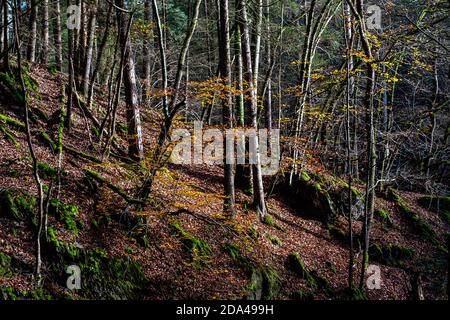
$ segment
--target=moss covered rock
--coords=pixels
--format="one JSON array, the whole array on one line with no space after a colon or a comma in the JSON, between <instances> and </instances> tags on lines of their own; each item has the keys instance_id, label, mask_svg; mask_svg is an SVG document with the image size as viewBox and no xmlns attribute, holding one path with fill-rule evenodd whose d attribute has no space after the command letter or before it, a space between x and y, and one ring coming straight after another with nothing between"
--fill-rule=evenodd
<instances>
[{"instance_id":1,"label":"moss covered rock","mask_svg":"<svg viewBox=\"0 0 450 320\"><path fill-rule=\"evenodd\" d=\"M336 207L329 194L326 186L316 179L311 178L306 172L293 177L292 185L289 185L289 174L286 174L278 186L278 190L285 198L288 204L299 211L303 215L325 222L331 222L336 218L337 212Z\"/></svg>"},{"instance_id":2,"label":"moss covered rock","mask_svg":"<svg viewBox=\"0 0 450 320\"><path fill-rule=\"evenodd\" d=\"M83 223L78 219L79 210L77 206L67 204L55 198L50 200L49 205L49 214L50 214L56 217L58 221L62 222L66 228L76 235L78 235L79 229L83 227Z\"/></svg>"},{"instance_id":3,"label":"moss covered rock","mask_svg":"<svg viewBox=\"0 0 450 320\"><path fill-rule=\"evenodd\" d=\"M192 261L191 261L193 266L199 268L205 264L209 262L212 250L209 244L205 241L194 236L185 230L178 221L174 220L171 224L171 226L174 230L181 241L189 251L191 253Z\"/></svg>"},{"instance_id":4,"label":"moss covered rock","mask_svg":"<svg viewBox=\"0 0 450 320\"><path fill-rule=\"evenodd\" d=\"M11 287L0 287L0 301L5 300L53 300L53 297L47 292L43 289L28 290L20 291Z\"/></svg>"},{"instance_id":5,"label":"moss covered rock","mask_svg":"<svg viewBox=\"0 0 450 320\"><path fill-rule=\"evenodd\" d=\"M11 267L11 260L12 260L10 256L0 251L0 277L2 277L10 275L11 271L10 269Z\"/></svg>"},{"instance_id":6,"label":"moss covered rock","mask_svg":"<svg viewBox=\"0 0 450 320\"><path fill-rule=\"evenodd\" d=\"M61 286L66 287L67 275L66 270L68 266L75 265L79 267L81 271L81 289L76 291L77 297L84 299L95 299L99 300L108 299L114 299L118 300L129 299L138 299L142 297L148 283L148 280L141 270L140 264L129 257L112 257L107 255L105 251L99 248L91 249L86 249L79 245L65 243L58 238L57 232L53 229L49 228L49 233L46 238L45 251L47 258L53 261L49 264L51 272Z\"/></svg>"},{"instance_id":7,"label":"moss covered rock","mask_svg":"<svg viewBox=\"0 0 450 320\"><path fill-rule=\"evenodd\" d=\"M374 213L375 218L376 218L382 223L385 228L389 228L393 226L393 223L391 218L389 214L385 209L381 208L380 208L374 211Z\"/></svg>"},{"instance_id":8,"label":"moss covered rock","mask_svg":"<svg viewBox=\"0 0 450 320\"><path fill-rule=\"evenodd\" d=\"M251 281L248 287L246 298L248 300L271 300L277 297L280 288L280 279L278 274L275 269L269 266L258 266L253 269L251 276Z\"/></svg>"},{"instance_id":9,"label":"moss covered rock","mask_svg":"<svg viewBox=\"0 0 450 320\"><path fill-rule=\"evenodd\" d=\"M369 249L369 257L374 260L386 265L396 267L403 267L406 261L412 258L414 254L414 250L399 245L393 244L384 244L374 243Z\"/></svg>"},{"instance_id":10,"label":"moss covered rock","mask_svg":"<svg viewBox=\"0 0 450 320\"><path fill-rule=\"evenodd\" d=\"M14 191L10 190L4 190L0 192L0 215L17 221L21 221L33 214L36 208L36 198L17 190Z\"/></svg>"},{"instance_id":11,"label":"moss covered rock","mask_svg":"<svg viewBox=\"0 0 450 320\"><path fill-rule=\"evenodd\" d=\"M411 209L401 197L397 191L392 188L388 188L387 193L388 198L394 202L396 206L397 211L405 218L410 222L412 226L418 234L428 240L435 245L439 245L435 232L429 224L420 217L418 213Z\"/></svg>"},{"instance_id":12,"label":"moss covered rock","mask_svg":"<svg viewBox=\"0 0 450 320\"><path fill-rule=\"evenodd\" d=\"M348 215L349 208L348 207L348 184L343 180L328 174L304 171L293 177L291 185L290 183L290 175L286 173L277 185L277 190L285 199L290 206L298 210L301 214L326 223L334 223L338 214L343 214ZM351 203L352 207L352 213L355 218L359 218L362 214L364 210L364 200L363 196L357 189L352 187L351 189L352 199Z\"/></svg>"},{"instance_id":13,"label":"moss covered rock","mask_svg":"<svg viewBox=\"0 0 450 320\"><path fill-rule=\"evenodd\" d=\"M298 253L294 252L288 256L287 261L288 268L290 268L296 275L305 280L308 287L313 290L317 290L323 292L326 296L332 295L333 291L327 280L320 276L315 270L309 271L305 264L300 257Z\"/></svg>"}]
</instances>

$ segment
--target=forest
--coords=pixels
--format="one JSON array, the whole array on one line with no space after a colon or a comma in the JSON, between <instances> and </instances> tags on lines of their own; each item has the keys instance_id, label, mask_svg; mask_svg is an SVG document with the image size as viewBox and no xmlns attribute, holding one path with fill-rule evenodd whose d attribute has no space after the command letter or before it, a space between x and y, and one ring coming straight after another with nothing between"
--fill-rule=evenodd
<instances>
[{"instance_id":1,"label":"forest","mask_svg":"<svg viewBox=\"0 0 450 320\"><path fill-rule=\"evenodd\" d=\"M0 300L448 300L450 293L450 0L0 0Z\"/></svg>"}]
</instances>

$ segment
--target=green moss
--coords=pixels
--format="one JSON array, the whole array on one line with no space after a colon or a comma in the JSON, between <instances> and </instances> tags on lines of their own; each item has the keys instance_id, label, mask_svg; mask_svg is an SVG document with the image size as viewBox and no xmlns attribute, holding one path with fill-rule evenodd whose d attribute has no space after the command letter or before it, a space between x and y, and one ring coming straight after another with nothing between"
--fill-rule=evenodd
<instances>
[{"instance_id":1,"label":"green moss","mask_svg":"<svg viewBox=\"0 0 450 320\"><path fill-rule=\"evenodd\" d=\"M24 97L22 93L22 90L19 75L19 70L16 66L12 67L10 72L0 72L0 82L2 83L10 90L12 98L19 104L22 104L24 101ZM25 86L28 91L37 92L38 90L38 86L37 82L32 79L29 74L27 67L23 65L22 70L22 77L24 81Z\"/></svg>"},{"instance_id":2,"label":"green moss","mask_svg":"<svg viewBox=\"0 0 450 320\"><path fill-rule=\"evenodd\" d=\"M19 298L17 294L16 290L10 287L4 287L0 286L0 301L5 300L18 300Z\"/></svg>"},{"instance_id":3,"label":"green moss","mask_svg":"<svg viewBox=\"0 0 450 320\"><path fill-rule=\"evenodd\" d=\"M21 147L20 146L20 145L17 141L13 133L10 131L4 126L0 124L0 131L3 132L4 135L6 140L10 142L12 144L17 148Z\"/></svg>"},{"instance_id":4,"label":"green moss","mask_svg":"<svg viewBox=\"0 0 450 320\"><path fill-rule=\"evenodd\" d=\"M363 194L357 189L353 187L352 186L351 190L353 197L358 198L358 199L363 198Z\"/></svg>"},{"instance_id":5,"label":"green moss","mask_svg":"<svg viewBox=\"0 0 450 320\"><path fill-rule=\"evenodd\" d=\"M117 131L123 134L127 134L128 132L128 126L126 124L122 124L120 122L117 126Z\"/></svg>"},{"instance_id":6,"label":"green moss","mask_svg":"<svg viewBox=\"0 0 450 320\"><path fill-rule=\"evenodd\" d=\"M10 191L3 191L0 195L0 213L4 214L9 218L17 221L21 221L28 217L32 216L35 210L36 206L36 199L28 194L17 192L16 196Z\"/></svg>"},{"instance_id":7,"label":"green moss","mask_svg":"<svg viewBox=\"0 0 450 320\"><path fill-rule=\"evenodd\" d=\"M262 275L263 280L262 293L262 299L269 300L274 299L276 296L279 290L280 283L280 279L278 274L275 269L274 269L270 266L264 266L260 268Z\"/></svg>"},{"instance_id":8,"label":"green moss","mask_svg":"<svg viewBox=\"0 0 450 320\"><path fill-rule=\"evenodd\" d=\"M25 124L22 122L18 120L14 119L2 114L0 114L0 123L3 123L8 125L13 126L19 129L25 129Z\"/></svg>"},{"instance_id":9,"label":"green moss","mask_svg":"<svg viewBox=\"0 0 450 320\"><path fill-rule=\"evenodd\" d=\"M65 274L68 265L77 265L81 269L82 279L82 289L76 293L84 299L138 299L148 282L148 280L142 272L140 265L129 257L109 257L103 249L99 248L89 250L70 244L65 243L58 239L57 233L53 228L49 228L47 234L45 251L47 258L53 260L49 265L50 271L56 275ZM60 284L65 286L65 282Z\"/></svg>"},{"instance_id":10,"label":"green moss","mask_svg":"<svg viewBox=\"0 0 450 320\"><path fill-rule=\"evenodd\" d=\"M76 235L78 235L79 229L82 225L82 221L76 220L79 213L79 210L77 206L66 204L55 198L50 200L49 205L49 214L53 215L61 222L65 225L67 229L74 233Z\"/></svg>"},{"instance_id":11,"label":"green moss","mask_svg":"<svg viewBox=\"0 0 450 320\"><path fill-rule=\"evenodd\" d=\"M374 215L377 218L381 221L384 226L389 228L393 226L393 223L391 218L388 212L382 208L375 210Z\"/></svg>"},{"instance_id":12,"label":"green moss","mask_svg":"<svg viewBox=\"0 0 450 320\"><path fill-rule=\"evenodd\" d=\"M97 183L106 185L108 188L116 193L126 200L129 203L143 204L142 200L134 199L128 195L126 191L122 188L113 184L106 179L99 173L95 171L88 169L84 169L85 174L91 179L92 179L97 182Z\"/></svg>"},{"instance_id":13,"label":"green moss","mask_svg":"<svg viewBox=\"0 0 450 320\"><path fill-rule=\"evenodd\" d=\"M16 102L19 104L23 104L24 100L23 94L22 94L20 86L13 73L7 72L3 72L1 73L0 74L0 82L4 84L10 91L11 92L11 96L14 100Z\"/></svg>"},{"instance_id":14,"label":"green moss","mask_svg":"<svg viewBox=\"0 0 450 320\"><path fill-rule=\"evenodd\" d=\"M389 266L398 267L403 267L406 260L408 260L412 258L414 254L414 250L399 245L393 244L373 244L369 249L369 254L370 258L374 260Z\"/></svg>"},{"instance_id":15,"label":"green moss","mask_svg":"<svg viewBox=\"0 0 450 320\"><path fill-rule=\"evenodd\" d=\"M192 263L194 267L199 267L203 266L207 262L208 262L212 253L212 249L207 242L201 239L198 239L182 228L181 224L177 221L171 222L171 227L176 231L177 235L185 246L191 253L192 257Z\"/></svg>"},{"instance_id":16,"label":"green moss","mask_svg":"<svg viewBox=\"0 0 450 320\"><path fill-rule=\"evenodd\" d=\"M330 235L331 236L335 238L339 241L343 243L345 243L349 241L348 237L347 236L339 227L334 224L327 224L327 229Z\"/></svg>"},{"instance_id":17,"label":"green moss","mask_svg":"<svg viewBox=\"0 0 450 320\"><path fill-rule=\"evenodd\" d=\"M225 243L222 248L224 252L228 254L232 258L236 260L240 258L240 253L241 249L240 248L237 244L231 243Z\"/></svg>"},{"instance_id":18,"label":"green moss","mask_svg":"<svg viewBox=\"0 0 450 320\"><path fill-rule=\"evenodd\" d=\"M264 214L263 222L268 225L274 227L274 228L284 232L285 230L286 229L279 224L277 222L273 217L272 215L266 214L265 216Z\"/></svg>"},{"instance_id":19,"label":"green moss","mask_svg":"<svg viewBox=\"0 0 450 320\"><path fill-rule=\"evenodd\" d=\"M300 177L302 181L307 182L311 180L311 177L304 171L302 172L301 173Z\"/></svg>"},{"instance_id":20,"label":"green moss","mask_svg":"<svg viewBox=\"0 0 450 320\"><path fill-rule=\"evenodd\" d=\"M277 237L273 235L269 234L266 235L269 241L274 245L278 246L282 245L282 241Z\"/></svg>"},{"instance_id":21,"label":"green moss","mask_svg":"<svg viewBox=\"0 0 450 320\"><path fill-rule=\"evenodd\" d=\"M428 224L423 220L420 217L417 213L408 207L408 206L396 191L392 188L388 188L388 193L387 191L388 198L394 201L396 205L397 211L401 214L407 219L408 219L417 233L435 245L439 245L439 241L436 238L436 234L429 224Z\"/></svg>"},{"instance_id":22,"label":"green moss","mask_svg":"<svg viewBox=\"0 0 450 320\"><path fill-rule=\"evenodd\" d=\"M309 271L304 263L301 259L298 253L294 252L289 255L287 259L287 265L296 275L305 280L308 287L314 290L320 290L328 296L332 295L333 291L327 280L323 278L315 271Z\"/></svg>"},{"instance_id":23,"label":"green moss","mask_svg":"<svg viewBox=\"0 0 450 320\"><path fill-rule=\"evenodd\" d=\"M11 265L11 260L12 260L10 256L0 251L0 277L3 277L11 275L11 269L10 271Z\"/></svg>"},{"instance_id":24,"label":"green moss","mask_svg":"<svg viewBox=\"0 0 450 320\"><path fill-rule=\"evenodd\" d=\"M320 193L322 191L322 187L319 183L315 183L313 186L313 187L316 191Z\"/></svg>"},{"instance_id":25,"label":"green moss","mask_svg":"<svg viewBox=\"0 0 450 320\"><path fill-rule=\"evenodd\" d=\"M254 268L251 274L251 281L247 288L248 292L247 297L254 300L255 299L271 300L276 298L278 294L280 287L280 279L278 273L270 266L260 266Z\"/></svg>"},{"instance_id":26,"label":"green moss","mask_svg":"<svg viewBox=\"0 0 450 320\"><path fill-rule=\"evenodd\" d=\"M250 226L247 233L252 239L257 240L259 237L259 233L256 227L255 226L251 226L251 228Z\"/></svg>"},{"instance_id":27,"label":"green moss","mask_svg":"<svg viewBox=\"0 0 450 320\"><path fill-rule=\"evenodd\" d=\"M5 300L53 300L53 297L49 294L43 289L37 289L28 291L24 290L25 291L20 291L11 287L0 287L0 301Z\"/></svg>"},{"instance_id":28,"label":"green moss","mask_svg":"<svg viewBox=\"0 0 450 320\"><path fill-rule=\"evenodd\" d=\"M52 150L54 152L56 152L58 150L58 146L56 144L50 136L48 132L44 131L43 131L41 132L40 133L40 137L46 142Z\"/></svg>"},{"instance_id":29,"label":"green moss","mask_svg":"<svg viewBox=\"0 0 450 320\"><path fill-rule=\"evenodd\" d=\"M42 179L48 179L55 178L57 175L57 169L47 164L48 163L39 162L38 165L38 170L39 174Z\"/></svg>"},{"instance_id":30,"label":"green moss","mask_svg":"<svg viewBox=\"0 0 450 320\"><path fill-rule=\"evenodd\" d=\"M126 247L125 250L126 253L132 255L130 254L134 254L134 251L132 247Z\"/></svg>"},{"instance_id":31,"label":"green moss","mask_svg":"<svg viewBox=\"0 0 450 320\"><path fill-rule=\"evenodd\" d=\"M62 241L58 239L58 235L56 230L51 227L47 229L46 239L46 243L45 243L48 253L59 258L63 262L71 262L75 261L79 257L81 252L80 248L76 246L71 244L67 244Z\"/></svg>"},{"instance_id":32,"label":"green moss","mask_svg":"<svg viewBox=\"0 0 450 320\"><path fill-rule=\"evenodd\" d=\"M287 260L289 268L298 276L302 279L305 279L307 283L310 287L315 287L315 280L307 269L303 261L300 257L298 253L294 252L289 255Z\"/></svg>"},{"instance_id":33,"label":"green moss","mask_svg":"<svg viewBox=\"0 0 450 320\"><path fill-rule=\"evenodd\" d=\"M97 127L93 126L92 125L91 130L92 134L97 137L101 136L100 135L99 129Z\"/></svg>"},{"instance_id":34,"label":"green moss","mask_svg":"<svg viewBox=\"0 0 450 320\"><path fill-rule=\"evenodd\" d=\"M309 285L313 288L319 289L321 291L326 295L328 296L332 296L334 292L328 281L324 278L320 276L317 272L317 271L314 270L310 272L311 275L314 280L313 285Z\"/></svg>"}]
</instances>

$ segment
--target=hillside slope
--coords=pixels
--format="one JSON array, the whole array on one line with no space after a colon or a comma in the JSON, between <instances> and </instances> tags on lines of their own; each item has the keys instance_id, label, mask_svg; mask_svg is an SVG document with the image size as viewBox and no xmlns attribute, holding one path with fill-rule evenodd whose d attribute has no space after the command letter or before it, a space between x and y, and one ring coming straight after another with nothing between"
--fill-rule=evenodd
<instances>
[{"instance_id":1,"label":"hillside slope","mask_svg":"<svg viewBox=\"0 0 450 320\"><path fill-rule=\"evenodd\" d=\"M64 134L64 172L59 200L50 205L49 229L43 257L45 278L42 291L33 290L34 243L33 200L36 194L25 136L19 124L6 119L22 121L21 112L4 92L0 104L0 123L10 133L0 132L0 298L14 298L183 299L239 299L243 298L290 299L346 299L348 251L345 239L347 224L344 216L339 215L332 226L308 215L300 204L296 207L288 203L281 192L274 192L267 201L272 220L264 225L250 208L251 197L237 191L238 213L234 221L222 215L222 171L220 167L201 165L183 166L169 165L158 172L150 204L140 211L136 211L115 191L94 177L95 172L130 197L139 185L141 170L114 150L107 162L101 161L102 153L96 142L95 129L79 107L74 109L73 128ZM398 192L397 197L377 198L376 207L388 213L391 222L376 217L372 231L374 264L380 266L382 283L380 290L365 290L369 299L408 299L415 272L421 271L425 299L445 299L446 264L445 235L450 228L437 214L418 205L419 193ZM60 105L64 75L54 75L36 66L29 74L37 85L30 104L45 115L36 116L32 124L32 134L46 185L50 184L57 162L57 156L41 133L45 132L55 140L59 124L51 122ZM158 132L159 115L156 111L143 110L144 145L149 153ZM72 264L79 265L82 272L82 290L71 291L65 288L67 276L65 269ZM422 235L403 209L402 204L433 232L431 236ZM125 125L123 104L119 110L118 143L125 150L125 140L121 130ZM105 98L97 95L94 113L99 119L106 105ZM360 256L355 267L355 280L359 278ZM354 230L358 234L362 224L358 220ZM23 214L14 216L14 208ZM299 265L305 266L306 270L299 270Z\"/></svg>"}]
</instances>

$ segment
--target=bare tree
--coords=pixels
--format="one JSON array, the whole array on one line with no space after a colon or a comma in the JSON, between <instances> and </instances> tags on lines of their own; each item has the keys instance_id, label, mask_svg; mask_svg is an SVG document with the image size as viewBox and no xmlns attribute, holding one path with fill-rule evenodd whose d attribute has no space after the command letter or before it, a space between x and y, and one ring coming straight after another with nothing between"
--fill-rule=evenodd
<instances>
[{"instance_id":1,"label":"bare tree","mask_svg":"<svg viewBox=\"0 0 450 320\"><path fill-rule=\"evenodd\" d=\"M30 33L28 46L27 55L27 60L31 62L31 63L35 63L36 55L37 32L37 22L38 10L37 1L35 0L31 0L31 5L30 24L29 29L30 27Z\"/></svg>"},{"instance_id":2,"label":"bare tree","mask_svg":"<svg viewBox=\"0 0 450 320\"><path fill-rule=\"evenodd\" d=\"M231 81L231 69L230 58L231 60L230 38L229 15L228 0L220 0L220 6L219 10L220 20L220 26L219 65L220 73L225 85L224 85L226 92L222 102L223 108L223 123L226 129L230 129L233 127ZM227 148L223 148L225 153L224 174L225 204L224 207L225 211L231 213L232 217L236 214L235 205L234 174L234 165L231 163L226 163L230 161L226 155ZM224 143L226 144L226 137Z\"/></svg>"},{"instance_id":3,"label":"bare tree","mask_svg":"<svg viewBox=\"0 0 450 320\"><path fill-rule=\"evenodd\" d=\"M21 50L17 50L17 55L18 71L21 91L23 95L22 103L22 107L24 118L28 148L32 159L33 175L36 184L38 195L38 213L37 217L38 225L38 230L36 236L36 257L35 276L37 285L41 285L42 278L41 271L42 267L41 248L41 241L44 224L44 202L43 185L40 178L38 168L38 160L34 149L30 127L29 118L28 95L27 88L24 81L23 72ZM17 48L21 47L20 31L18 10L19 6L18 0L15 0L13 11L14 17L14 36L15 44Z\"/></svg>"},{"instance_id":4,"label":"bare tree","mask_svg":"<svg viewBox=\"0 0 450 320\"><path fill-rule=\"evenodd\" d=\"M44 66L47 66L49 57L49 49L50 45L49 40L49 0L43 0L42 7L43 5L43 39L42 48L43 56L43 60L42 62Z\"/></svg>"},{"instance_id":5,"label":"bare tree","mask_svg":"<svg viewBox=\"0 0 450 320\"><path fill-rule=\"evenodd\" d=\"M61 15L60 0L54 0L54 4L55 6L53 10L54 19L55 21L54 26L54 30L55 52L55 57L56 67L58 71L62 72L63 68L63 56L62 47L61 24Z\"/></svg>"},{"instance_id":6,"label":"bare tree","mask_svg":"<svg viewBox=\"0 0 450 320\"><path fill-rule=\"evenodd\" d=\"M250 111L251 125L256 131L258 129L257 108L257 96L254 83L251 54L249 30L246 0L238 0L239 25L241 30L242 36L244 78L248 86L247 109ZM267 212L264 191L259 146L258 135L255 138L255 150L256 154L254 155L256 163L252 165L253 183L254 186L253 203L261 219L263 219Z\"/></svg>"},{"instance_id":7,"label":"bare tree","mask_svg":"<svg viewBox=\"0 0 450 320\"><path fill-rule=\"evenodd\" d=\"M142 136L142 132L137 89L136 84L136 78L135 67L132 50L131 40L127 33L126 27L128 22L125 12L117 10L117 15L121 49L126 51L125 57L124 76L125 98L127 106L128 138L128 152L129 156L140 161L144 158L144 154ZM116 0L115 3L118 8L125 8L124 0ZM132 20L132 15L128 18Z\"/></svg>"}]
</instances>

